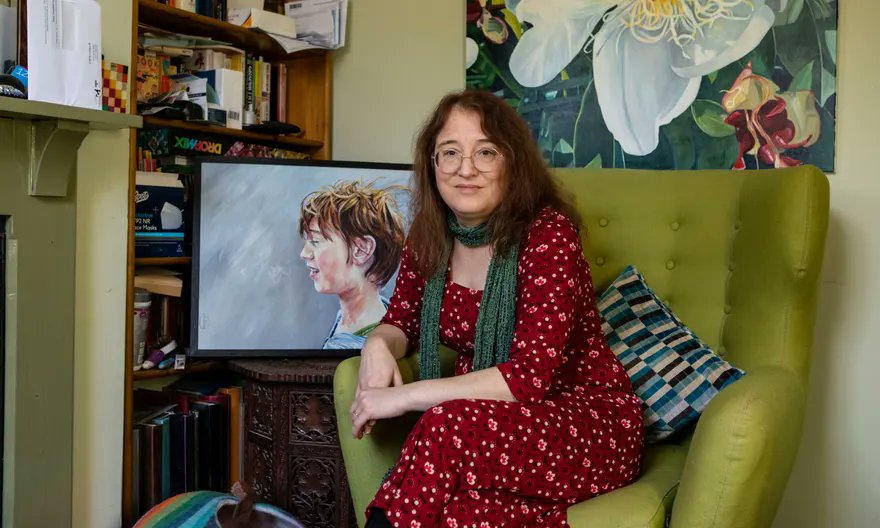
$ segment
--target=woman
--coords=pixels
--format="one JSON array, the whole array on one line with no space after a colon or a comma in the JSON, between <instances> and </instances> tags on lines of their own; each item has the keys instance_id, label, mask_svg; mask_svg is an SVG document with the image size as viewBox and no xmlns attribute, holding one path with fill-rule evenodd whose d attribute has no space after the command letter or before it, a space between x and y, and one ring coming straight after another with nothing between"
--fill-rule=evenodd
<instances>
[{"instance_id":1,"label":"woman","mask_svg":"<svg viewBox=\"0 0 880 528\"><path fill-rule=\"evenodd\" d=\"M390 280L397 268L404 240L403 220L392 193L395 188L380 189L354 181L343 181L323 190L308 194L301 204L298 232L306 241L300 256L305 262L317 292L338 295L340 309L322 349L360 349L370 333L386 313L388 301L380 296L379 290Z\"/></svg>"},{"instance_id":2,"label":"woman","mask_svg":"<svg viewBox=\"0 0 880 528\"><path fill-rule=\"evenodd\" d=\"M639 475L644 437L640 400L634 395L627 374L604 340L587 263L582 254L575 213L548 172L527 127L504 101L485 92L466 91L444 97L422 131L416 146L413 222L389 310L363 346L358 390L350 411L354 435L361 439L377 420L398 416L410 411L426 411L408 436L398 460L367 510L370 526L566 526L566 507L630 483ZM419 345L421 381L403 385L395 362ZM458 351L454 377L439 379L438 341Z\"/></svg>"}]
</instances>

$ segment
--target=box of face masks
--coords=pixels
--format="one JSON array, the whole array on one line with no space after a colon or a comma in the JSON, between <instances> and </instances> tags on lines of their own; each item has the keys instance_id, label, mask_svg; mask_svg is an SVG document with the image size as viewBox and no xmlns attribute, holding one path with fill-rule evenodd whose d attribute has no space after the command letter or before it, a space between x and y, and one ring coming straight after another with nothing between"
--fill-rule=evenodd
<instances>
[{"instance_id":1,"label":"box of face masks","mask_svg":"<svg viewBox=\"0 0 880 528\"><path fill-rule=\"evenodd\" d=\"M136 177L135 258L152 257L176 257L185 256L184 227L184 191L183 184L176 174L153 172L137 172Z\"/></svg>"}]
</instances>

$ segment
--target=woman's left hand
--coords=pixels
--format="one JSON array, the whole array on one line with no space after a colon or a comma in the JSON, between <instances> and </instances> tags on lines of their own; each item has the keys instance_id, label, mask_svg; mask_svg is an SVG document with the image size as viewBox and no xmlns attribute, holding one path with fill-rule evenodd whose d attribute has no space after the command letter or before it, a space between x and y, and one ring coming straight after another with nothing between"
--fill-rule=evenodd
<instances>
[{"instance_id":1,"label":"woman's left hand","mask_svg":"<svg viewBox=\"0 0 880 528\"><path fill-rule=\"evenodd\" d=\"M361 389L350 408L350 416L352 423L352 432L354 437L359 439L363 437L365 430L369 431L369 425L377 420L401 416L410 410L408 406L409 393L410 387L404 384L403 386L382 388L371 388Z\"/></svg>"}]
</instances>

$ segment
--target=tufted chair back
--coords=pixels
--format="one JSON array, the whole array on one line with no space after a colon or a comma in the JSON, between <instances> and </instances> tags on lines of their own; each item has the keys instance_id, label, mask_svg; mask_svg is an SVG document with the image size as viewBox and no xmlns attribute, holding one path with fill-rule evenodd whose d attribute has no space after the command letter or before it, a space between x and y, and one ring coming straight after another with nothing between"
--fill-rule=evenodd
<instances>
[{"instance_id":1,"label":"tufted chair back","mask_svg":"<svg viewBox=\"0 0 880 528\"><path fill-rule=\"evenodd\" d=\"M771 528L800 440L808 380L818 281L828 220L829 187L826 177L813 166L771 171L637 171L561 169L555 171L565 188L573 194L582 218L582 240L597 291L602 292L628 264L637 266L653 289L700 338L748 375L726 388L709 403L690 436L648 447L639 480L616 491L570 506L566 517L571 528L641 527L652 528ZM380 425L367 440L351 440L351 424L346 418L357 384L359 357L340 362L334 381L334 394L341 445L356 511L364 511L384 473L397 457L404 438L418 414ZM416 361L413 354L399 363L406 381L415 379Z\"/></svg>"},{"instance_id":2,"label":"tufted chair back","mask_svg":"<svg viewBox=\"0 0 880 528\"><path fill-rule=\"evenodd\" d=\"M556 174L566 189L573 193L583 224L582 239L597 291L602 292L628 264L636 265L652 288L689 327L714 350L747 372L755 367L773 365L792 369L806 382L816 302L816 284L823 257L828 205L828 182L817 168L807 166L773 171L645 171L557 169Z\"/></svg>"}]
</instances>

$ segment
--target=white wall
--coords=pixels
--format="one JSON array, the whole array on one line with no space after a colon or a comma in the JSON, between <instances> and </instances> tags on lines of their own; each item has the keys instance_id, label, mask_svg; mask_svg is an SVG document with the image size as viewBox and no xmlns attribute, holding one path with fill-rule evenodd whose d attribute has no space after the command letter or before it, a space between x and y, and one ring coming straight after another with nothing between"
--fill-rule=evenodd
<instances>
[{"instance_id":1,"label":"white wall","mask_svg":"<svg viewBox=\"0 0 880 528\"><path fill-rule=\"evenodd\" d=\"M334 54L333 122L332 159L345 160L410 163L412 159L412 145L416 131L444 94L464 87L464 23L465 3L460 0L446 0L431 2L404 0L350 0L348 33L346 47Z\"/></svg>"},{"instance_id":2,"label":"white wall","mask_svg":"<svg viewBox=\"0 0 880 528\"><path fill-rule=\"evenodd\" d=\"M877 21L880 17L880 3L875 0L840 1L837 151L837 173L829 176L831 184L831 216L815 342L811 389L804 435L796 464L776 522L776 528L829 527L856 528L880 526L880 450L876 447L880 431L880 416L877 374L880 370L880 320L877 307L880 296L880 170L877 156L880 149L880 106L876 103L880 88L880 65L877 48Z\"/></svg>"},{"instance_id":3,"label":"white wall","mask_svg":"<svg viewBox=\"0 0 880 528\"><path fill-rule=\"evenodd\" d=\"M80 150L77 179L76 308L74 397L73 528L117 528L121 522L121 505L125 327L126 308L125 289L126 282L127 208L129 156L129 131L89 133ZM99 0L102 6L103 52L107 60L127 64L131 63L131 36L132 4L130 0Z\"/></svg>"}]
</instances>

